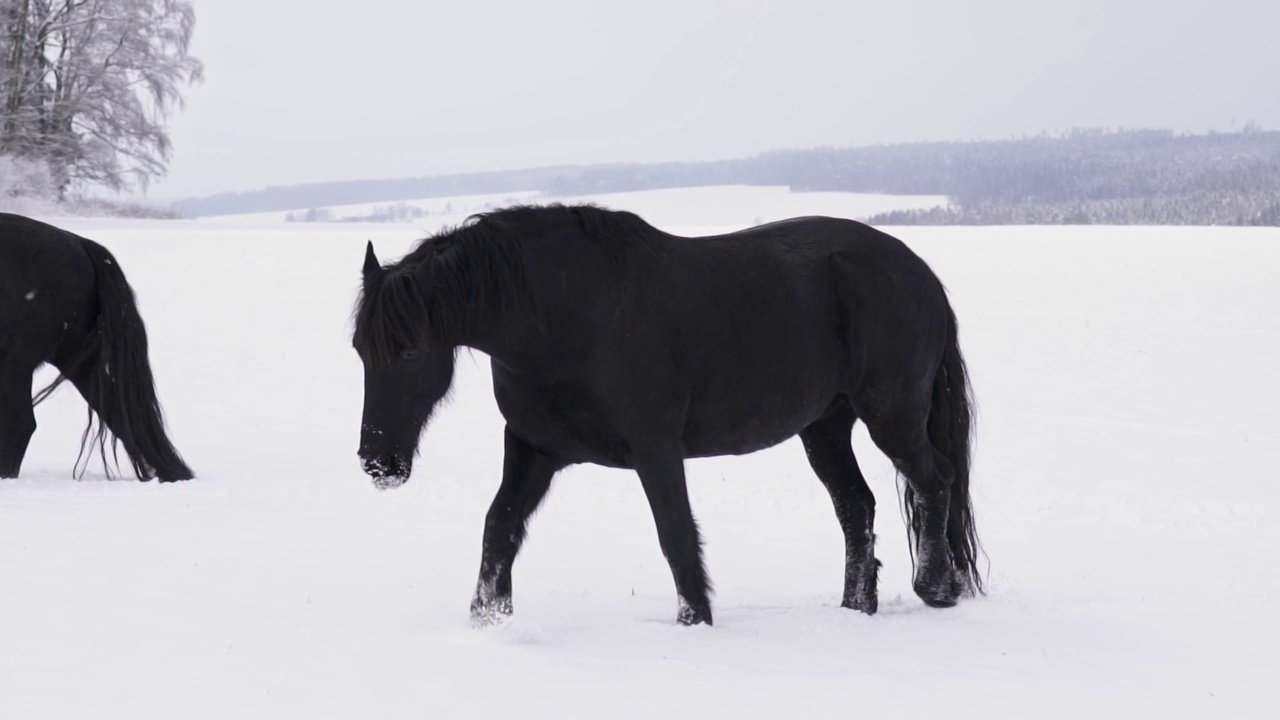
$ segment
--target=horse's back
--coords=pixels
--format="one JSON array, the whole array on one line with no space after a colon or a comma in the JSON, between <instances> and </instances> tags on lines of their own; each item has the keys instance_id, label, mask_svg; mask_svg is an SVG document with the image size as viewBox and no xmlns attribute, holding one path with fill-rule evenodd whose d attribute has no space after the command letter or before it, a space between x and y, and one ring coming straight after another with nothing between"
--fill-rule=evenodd
<instances>
[{"instance_id":1,"label":"horse's back","mask_svg":"<svg viewBox=\"0 0 1280 720\"><path fill-rule=\"evenodd\" d=\"M80 329L91 321L91 300L95 285L94 269L81 244L88 240L56 227L21 215L0 213L0 353L23 356L23 362L44 362L67 331Z\"/></svg>"},{"instance_id":2,"label":"horse's back","mask_svg":"<svg viewBox=\"0 0 1280 720\"><path fill-rule=\"evenodd\" d=\"M73 274L89 267L88 259L83 250L83 244L88 240L66 230L25 216L0 212L0 265L6 279L23 278L42 280L46 276Z\"/></svg>"},{"instance_id":3,"label":"horse's back","mask_svg":"<svg viewBox=\"0 0 1280 720\"><path fill-rule=\"evenodd\" d=\"M864 223L846 218L814 215L789 218L745 228L734 232L702 238L683 238L694 243L706 243L731 253L758 252L781 261L811 262L836 253L906 265L923 265L923 261L901 239Z\"/></svg>"},{"instance_id":4,"label":"horse's back","mask_svg":"<svg viewBox=\"0 0 1280 720\"><path fill-rule=\"evenodd\" d=\"M714 439L706 453L752 436L760 447L794 432L824 413L838 395L859 394L874 386L925 387L932 377L947 337L947 304L942 286L922 258L899 239L856 221L819 216L789 219L719 236L678 240L684 250L668 262L674 285L662 287L669 314L680 316L677 349L683 348L694 397L690 415L696 431ZM726 416L740 419L737 428L721 423Z\"/></svg>"},{"instance_id":5,"label":"horse's back","mask_svg":"<svg viewBox=\"0 0 1280 720\"><path fill-rule=\"evenodd\" d=\"M835 304L841 313L873 311L906 312L914 305L928 305L931 311L945 306L941 284L923 259L901 240L875 228L850 219L821 216L809 216L786 219L720 235L692 238L669 236L670 257L661 272L689 285L688 292L695 294L722 294L729 313L755 307L756 311L792 313Z\"/></svg>"},{"instance_id":6,"label":"horse's back","mask_svg":"<svg viewBox=\"0 0 1280 720\"><path fill-rule=\"evenodd\" d=\"M800 257L802 263L818 263L830 268L831 292L838 309L852 393L874 404L876 396L927 395L951 332L951 311L944 286L925 260L899 238L853 220L818 217L774 224L773 232L783 236L775 241L779 257Z\"/></svg>"},{"instance_id":7,"label":"horse's back","mask_svg":"<svg viewBox=\"0 0 1280 720\"><path fill-rule=\"evenodd\" d=\"M748 453L782 442L825 413L833 400L848 388L851 369L845 341L846 312L836 291L834 256L847 243L847 229L839 220L805 218L778 222L722 235L691 237L662 234L626 268L630 281L619 283L622 300L614 322L601 336L600 362L610 369L610 392L636 391L626 404L639 417L657 416L667 408L681 407L683 451L690 457Z\"/></svg>"}]
</instances>

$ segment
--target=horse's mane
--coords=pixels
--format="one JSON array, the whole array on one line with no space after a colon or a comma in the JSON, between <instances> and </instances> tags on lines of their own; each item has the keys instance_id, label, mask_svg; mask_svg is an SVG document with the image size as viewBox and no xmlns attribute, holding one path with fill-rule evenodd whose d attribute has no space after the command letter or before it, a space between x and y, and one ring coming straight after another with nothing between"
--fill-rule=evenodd
<instances>
[{"instance_id":1,"label":"horse's mane","mask_svg":"<svg viewBox=\"0 0 1280 720\"><path fill-rule=\"evenodd\" d=\"M422 345L456 345L458 334L504 310L529 303L523 259L524 242L531 237L576 230L617 262L621 262L628 247L645 246L656 230L634 213L604 209L590 204L565 205L557 203L546 205L518 205L469 216L461 225L444 229L419 241L405 257L367 278L356 306L353 345L375 363L392 364L404 350Z\"/></svg>"}]
</instances>

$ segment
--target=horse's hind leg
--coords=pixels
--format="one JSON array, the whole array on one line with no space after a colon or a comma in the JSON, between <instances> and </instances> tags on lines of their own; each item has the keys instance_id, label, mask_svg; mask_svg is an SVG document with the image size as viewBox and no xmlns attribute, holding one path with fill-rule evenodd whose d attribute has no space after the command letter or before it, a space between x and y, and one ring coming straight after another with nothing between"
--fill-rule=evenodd
<instances>
[{"instance_id":1,"label":"horse's hind leg","mask_svg":"<svg viewBox=\"0 0 1280 720\"><path fill-rule=\"evenodd\" d=\"M512 595L512 566L526 534L526 523L545 496L556 473L564 467L563 463L530 446L506 429L505 434L505 450L502 482L487 514L483 538L481 567L471 610L473 621L485 625L513 612Z\"/></svg>"},{"instance_id":2,"label":"horse's hind leg","mask_svg":"<svg viewBox=\"0 0 1280 720\"><path fill-rule=\"evenodd\" d=\"M702 560L700 534L690 506L682 456L676 451L637 453L636 469L655 519L660 547L670 566L679 599L678 622L684 625L713 624L709 597L710 587Z\"/></svg>"},{"instance_id":3,"label":"horse's hind leg","mask_svg":"<svg viewBox=\"0 0 1280 720\"><path fill-rule=\"evenodd\" d=\"M36 422L31 399L31 385L33 369L20 369L16 364L0 355L0 478L17 478L30 440L36 428Z\"/></svg>"},{"instance_id":4,"label":"horse's hind leg","mask_svg":"<svg viewBox=\"0 0 1280 720\"><path fill-rule=\"evenodd\" d=\"M877 577L880 563L874 556L874 529L875 499L861 472L852 449L851 436L856 417L848 403L842 400L830 413L801 431L800 436L811 466L830 494L845 540L846 547L844 584L842 606L872 615L878 610Z\"/></svg>"},{"instance_id":5,"label":"horse's hind leg","mask_svg":"<svg viewBox=\"0 0 1280 720\"><path fill-rule=\"evenodd\" d=\"M954 606L964 587L955 571L947 538L950 490L955 471L949 460L932 445L927 434L928 403L898 396L895 400L867 408L858 408L859 416L866 423L871 438L893 463L908 484L904 493L910 540L914 543L917 560L913 585L914 592L929 606L941 608Z\"/></svg>"}]
</instances>

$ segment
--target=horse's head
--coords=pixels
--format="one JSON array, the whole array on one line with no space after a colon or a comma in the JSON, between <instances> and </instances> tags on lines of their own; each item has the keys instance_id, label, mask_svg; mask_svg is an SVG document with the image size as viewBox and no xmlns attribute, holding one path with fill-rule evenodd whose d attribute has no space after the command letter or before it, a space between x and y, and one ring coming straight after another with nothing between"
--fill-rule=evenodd
<instances>
[{"instance_id":1,"label":"horse's head","mask_svg":"<svg viewBox=\"0 0 1280 720\"><path fill-rule=\"evenodd\" d=\"M454 349L432 339L429 324L430 314L419 279L410 268L385 269L380 266L370 242L367 249L363 273L363 290L357 314L353 344L364 365L364 404L358 454L363 468L379 489L397 488L409 479L421 434L435 407L448 391L452 381L454 366Z\"/></svg>"}]
</instances>

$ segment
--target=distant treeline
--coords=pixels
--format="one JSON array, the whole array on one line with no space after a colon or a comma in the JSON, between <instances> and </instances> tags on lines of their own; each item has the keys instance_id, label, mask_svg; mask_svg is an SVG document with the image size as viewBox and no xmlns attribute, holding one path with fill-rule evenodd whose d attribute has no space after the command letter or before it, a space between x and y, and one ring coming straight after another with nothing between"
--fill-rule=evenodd
<instances>
[{"instance_id":1,"label":"distant treeline","mask_svg":"<svg viewBox=\"0 0 1280 720\"><path fill-rule=\"evenodd\" d=\"M381 202L453 195L539 190L558 196L728 184L788 186L794 191L824 191L947 196L953 207L887 213L867 219L879 224L1121 224L1280 225L1280 133L1248 127L1242 132L1190 135L1163 130L1110 131L1086 130L1001 141L934 142L845 149L831 148L773 151L749 158L714 162L570 166L404 180L327 183L217 196L184 202L179 209L188 216L284 210L359 202Z\"/></svg>"},{"instance_id":2,"label":"distant treeline","mask_svg":"<svg viewBox=\"0 0 1280 720\"><path fill-rule=\"evenodd\" d=\"M938 207L927 209L888 211L864 219L874 225L1203 225L1280 226L1280 202L1275 191L1266 193L1198 192L1170 196L1136 197L1058 202L987 203L967 206Z\"/></svg>"}]
</instances>

